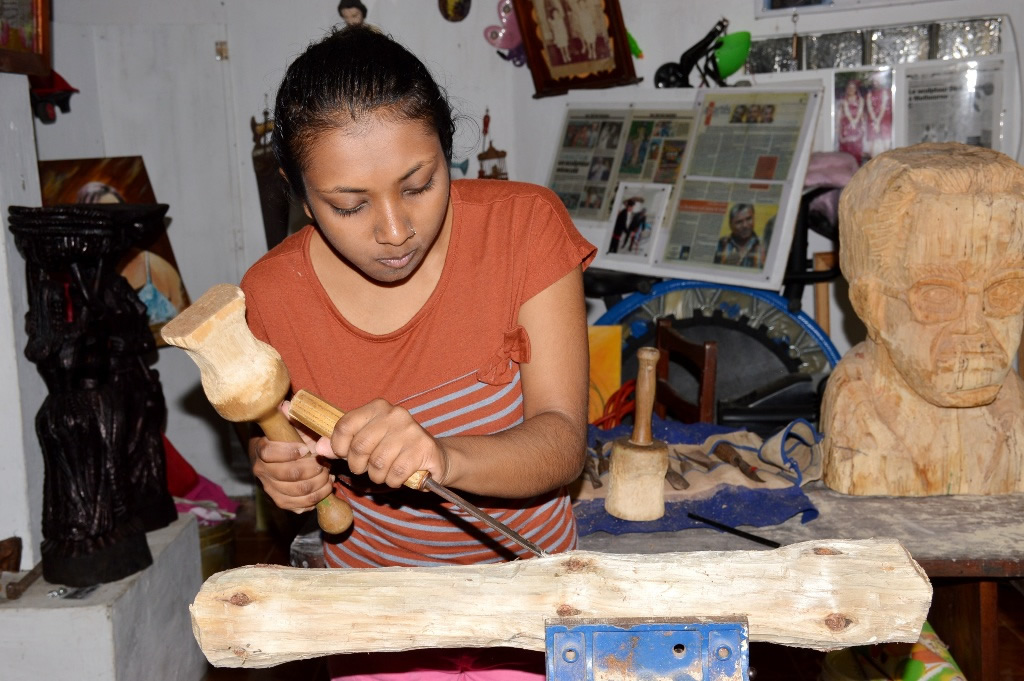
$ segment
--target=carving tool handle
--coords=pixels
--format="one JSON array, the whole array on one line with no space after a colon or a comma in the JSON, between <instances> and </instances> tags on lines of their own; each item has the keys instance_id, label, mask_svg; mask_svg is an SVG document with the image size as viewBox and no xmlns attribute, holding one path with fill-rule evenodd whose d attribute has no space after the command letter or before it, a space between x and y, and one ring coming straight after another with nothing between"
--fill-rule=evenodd
<instances>
[{"instance_id":1,"label":"carving tool handle","mask_svg":"<svg viewBox=\"0 0 1024 681\"><path fill-rule=\"evenodd\" d=\"M538 556L547 555L542 549L499 521L491 517L480 509L463 498L432 479L428 471L422 470L415 473L402 484L408 487L419 490L425 488L459 507L490 527ZM304 425L320 435L328 437L332 434L335 426L344 413L320 398L304 390L300 390L292 398L289 409L289 418Z\"/></svg>"},{"instance_id":2,"label":"carving tool handle","mask_svg":"<svg viewBox=\"0 0 1024 681\"><path fill-rule=\"evenodd\" d=\"M338 421L344 414L342 411L308 391L300 390L291 398L289 410L289 418L300 423L319 435L330 438ZM430 477L429 471L422 470L415 473L402 484L408 487L419 490L423 488Z\"/></svg>"},{"instance_id":3,"label":"carving tool handle","mask_svg":"<svg viewBox=\"0 0 1024 681\"><path fill-rule=\"evenodd\" d=\"M333 492L316 504L318 524L326 532L330 534L339 534L348 529L352 522L353 514L351 507L345 500L337 497ZM267 437L273 441L299 443L304 442L291 422L277 409L256 421Z\"/></svg>"},{"instance_id":4,"label":"carving tool handle","mask_svg":"<svg viewBox=\"0 0 1024 681\"><path fill-rule=\"evenodd\" d=\"M639 365L636 382L635 395L634 430L629 442L638 446L648 446L653 443L652 430L652 416L655 393L655 376L656 366L660 353L655 347L643 347L638 350L637 355Z\"/></svg>"}]
</instances>

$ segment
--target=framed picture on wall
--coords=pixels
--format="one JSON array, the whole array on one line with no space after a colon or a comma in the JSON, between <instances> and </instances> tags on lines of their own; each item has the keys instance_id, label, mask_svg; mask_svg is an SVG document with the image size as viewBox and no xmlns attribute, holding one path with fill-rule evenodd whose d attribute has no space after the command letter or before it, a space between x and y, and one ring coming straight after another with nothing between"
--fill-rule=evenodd
<instances>
[{"instance_id":1,"label":"framed picture on wall","mask_svg":"<svg viewBox=\"0 0 1024 681\"><path fill-rule=\"evenodd\" d=\"M519 23L528 64L533 77L536 97L566 94L570 89L603 88L640 82L635 72L618 0L513 0L516 16Z\"/></svg>"},{"instance_id":2,"label":"framed picture on wall","mask_svg":"<svg viewBox=\"0 0 1024 681\"><path fill-rule=\"evenodd\" d=\"M800 13L832 10L837 11L862 9L875 6L905 4L914 4L932 2L937 0L753 0L755 8L755 17L759 18L781 13L791 14L796 11Z\"/></svg>"},{"instance_id":3,"label":"framed picture on wall","mask_svg":"<svg viewBox=\"0 0 1024 681\"><path fill-rule=\"evenodd\" d=\"M43 76L50 72L50 47L51 33L49 8L51 0L0 0L0 71Z\"/></svg>"},{"instance_id":4,"label":"framed picture on wall","mask_svg":"<svg viewBox=\"0 0 1024 681\"><path fill-rule=\"evenodd\" d=\"M1007 106L1007 95L1017 83L1012 64L1000 57L966 60L952 60L921 62L906 66L904 72L904 96L906 111L896 138L901 145L908 145L923 142L939 142L954 141L969 145L989 148L1013 155L1018 143L1020 124L1013 118L1016 107Z\"/></svg>"},{"instance_id":5,"label":"framed picture on wall","mask_svg":"<svg viewBox=\"0 0 1024 681\"><path fill-rule=\"evenodd\" d=\"M157 203L142 157L138 156L39 161L39 171L43 206L78 203ZM185 287L166 231L162 230L148 243L141 243L129 250L116 266L117 271L125 278L145 305L150 328L158 347L166 345L159 331L171 319L190 305L190 299Z\"/></svg>"},{"instance_id":6,"label":"framed picture on wall","mask_svg":"<svg viewBox=\"0 0 1024 681\"><path fill-rule=\"evenodd\" d=\"M860 165L883 152L893 148L893 101L894 85L893 70L889 67L880 67L871 69L836 71L834 75L834 123L833 130L834 150L850 153Z\"/></svg>"},{"instance_id":7,"label":"framed picture on wall","mask_svg":"<svg viewBox=\"0 0 1024 681\"><path fill-rule=\"evenodd\" d=\"M673 185L662 184L622 182L618 185L612 217L605 226L600 250L594 265L630 272L649 265L654 252L655 236L662 227Z\"/></svg>"}]
</instances>

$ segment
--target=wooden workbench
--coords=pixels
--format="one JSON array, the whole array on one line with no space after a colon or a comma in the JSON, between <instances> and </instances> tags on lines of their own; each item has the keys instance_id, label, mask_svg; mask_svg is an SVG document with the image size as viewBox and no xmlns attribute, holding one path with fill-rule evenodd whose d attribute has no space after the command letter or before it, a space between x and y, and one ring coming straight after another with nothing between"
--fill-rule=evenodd
<instances>
[{"instance_id":1,"label":"wooden workbench","mask_svg":"<svg viewBox=\"0 0 1024 681\"><path fill-rule=\"evenodd\" d=\"M801 524L798 516L772 527L742 529L784 545L810 539L892 537L900 540L931 578L935 591L929 621L946 643L969 681L996 681L998 658L997 586L1000 580L1024 577L1024 494L993 496L897 497L858 497L835 493L817 482L803 488L821 515L807 524ZM695 550L752 550L765 547L746 539L710 529L688 529L675 532L639 533L615 535L599 532L579 538L582 549L612 553L652 553Z\"/></svg>"}]
</instances>

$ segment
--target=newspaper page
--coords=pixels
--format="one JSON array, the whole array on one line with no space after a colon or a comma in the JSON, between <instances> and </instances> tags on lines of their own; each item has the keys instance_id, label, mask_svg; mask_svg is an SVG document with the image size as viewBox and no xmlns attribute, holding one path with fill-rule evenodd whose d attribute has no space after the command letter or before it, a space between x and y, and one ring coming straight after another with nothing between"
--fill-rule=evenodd
<instances>
[{"instance_id":1,"label":"newspaper page","mask_svg":"<svg viewBox=\"0 0 1024 681\"><path fill-rule=\"evenodd\" d=\"M754 185L743 183L689 180L684 183L679 199L675 219L671 225L661 260L668 264L724 265L762 270L766 263L768 249L771 243L783 187L781 183Z\"/></svg>"},{"instance_id":2,"label":"newspaper page","mask_svg":"<svg viewBox=\"0 0 1024 681\"><path fill-rule=\"evenodd\" d=\"M548 185L561 199L571 216L578 219L603 221L609 218L617 181L618 165L630 116L630 110L568 109L566 118Z\"/></svg>"},{"instance_id":3,"label":"newspaper page","mask_svg":"<svg viewBox=\"0 0 1024 681\"><path fill-rule=\"evenodd\" d=\"M705 99L700 114L698 133L693 142L693 152L689 158L686 175L732 179L744 178L783 181L787 178L796 152L811 93L798 92L790 93L738 92L729 93L717 92Z\"/></svg>"},{"instance_id":4,"label":"newspaper page","mask_svg":"<svg viewBox=\"0 0 1024 681\"><path fill-rule=\"evenodd\" d=\"M629 126L629 131L625 139L618 180L622 182L654 183L675 185L679 177L686 148L695 119L695 113L692 109L671 111L639 110L634 111Z\"/></svg>"},{"instance_id":5,"label":"newspaper page","mask_svg":"<svg viewBox=\"0 0 1024 681\"><path fill-rule=\"evenodd\" d=\"M988 61L958 61L917 67L906 70L906 144L952 141L1004 151L1001 147L1003 141L1002 126L1004 73L1002 58Z\"/></svg>"},{"instance_id":6,"label":"newspaper page","mask_svg":"<svg viewBox=\"0 0 1024 681\"><path fill-rule=\"evenodd\" d=\"M702 103L684 178L675 196L666 239L656 259L655 266L689 270L689 276L700 276L699 270L725 272L719 279L728 278L728 272L765 273L758 280L781 279L782 272L764 272L771 262L784 269L785 257L769 257L773 251L789 249L782 239L773 239L791 171L799 153L807 154L807 140L800 135L808 120L808 108L815 94L808 92L736 92L707 95Z\"/></svg>"}]
</instances>

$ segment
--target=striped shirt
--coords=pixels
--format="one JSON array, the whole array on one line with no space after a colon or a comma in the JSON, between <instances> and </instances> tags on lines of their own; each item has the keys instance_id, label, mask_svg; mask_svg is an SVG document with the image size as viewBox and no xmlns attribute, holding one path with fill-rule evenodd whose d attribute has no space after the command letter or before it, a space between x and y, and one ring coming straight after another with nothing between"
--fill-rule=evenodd
<instances>
[{"instance_id":1,"label":"striped shirt","mask_svg":"<svg viewBox=\"0 0 1024 681\"><path fill-rule=\"evenodd\" d=\"M314 274L309 255L311 226L288 238L253 266L243 280L250 327L255 335L279 351L290 373L294 390L307 389L346 411L380 397L405 408L434 437L494 434L522 423L524 416L519 364L529 361L529 339L517 319L522 303L593 257L594 248L579 235L559 199L546 188L512 182L471 180L452 182L453 224L445 266L434 292L418 313L403 327L385 335L371 335L351 325L337 310ZM340 567L417 566L495 562L531 555L460 509L428 492L374 485L363 475L336 485L336 493L350 501L355 517L352 530L335 543L324 543L327 564ZM550 553L576 548L577 535L571 505L565 488L526 499L501 499L464 494L465 498Z\"/></svg>"}]
</instances>

